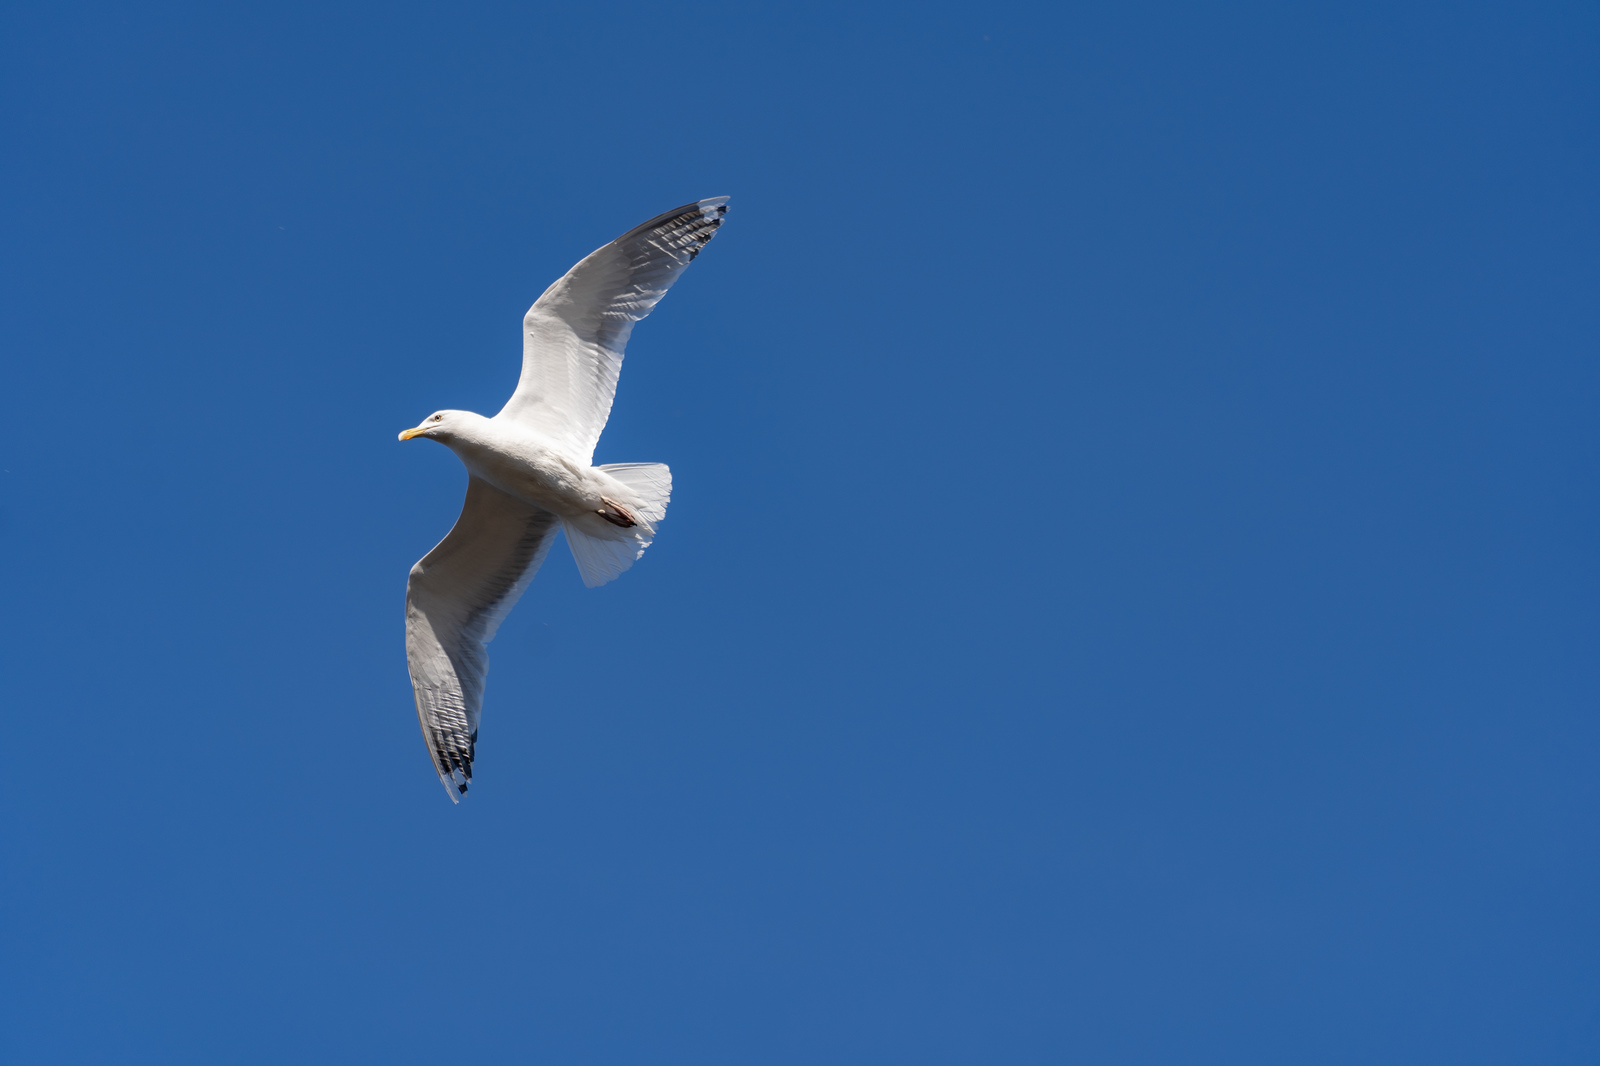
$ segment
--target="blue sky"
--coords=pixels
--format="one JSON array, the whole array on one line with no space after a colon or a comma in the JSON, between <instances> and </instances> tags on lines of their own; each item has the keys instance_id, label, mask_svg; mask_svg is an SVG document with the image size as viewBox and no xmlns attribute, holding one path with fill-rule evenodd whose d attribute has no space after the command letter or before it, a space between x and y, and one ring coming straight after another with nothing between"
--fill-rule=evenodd
<instances>
[{"instance_id":1,"label":"blue sky","mask_svg":"<svg viewBox=\"0 0 1600 1066\"><path fill-rule=\"evenodd\" d=\"M18 5L0 31L0 364L6 774L0 777L0 1052L17 1063L337 1063L1592 1063L1600 1049L1600 792L1596 312L1597 12L1575 4ZM598 461L668 461L676 493L656 546L612 586L587 591L560 547L497 638L472 795L450 806L415 726L401 643L404 573L452 524L465 477L446 449L394 436L441 406L495 412L517 379L520 314L576 258L662 209L728 193L729 223L634 338Z\"/></svg>"}]
</instances>

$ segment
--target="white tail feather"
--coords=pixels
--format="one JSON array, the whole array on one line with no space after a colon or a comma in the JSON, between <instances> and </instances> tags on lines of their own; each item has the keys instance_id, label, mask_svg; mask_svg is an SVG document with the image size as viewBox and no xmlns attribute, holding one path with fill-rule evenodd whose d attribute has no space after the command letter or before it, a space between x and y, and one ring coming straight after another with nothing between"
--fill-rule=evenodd
<instances>
[{"instance_id":1,"label":"white tail feather","mask_svg":"<svg viewBox=\"0 0 1600 1066\"><path fill-rule=\"evenodd\" d=\"M664 518L671 493L672 481L668 465L658 463L622 463L602 465L598 468L628 487L636 498L634 505L642 517L654 527Z\"/></svg>"},{"instance_id":2,"label":"white tail feather","mask_svg":"<svg viewBox=\"0 0 1600 1066\"><path fill-rule=\"evenodd\" d=\"M616 539L592 535L581 528L574 521L563 519L563 529L573 556L585 585L594 588L609 582L631 567L650 542L642 536L620 536Z\"/></svg>"},{"instance_id":3,"label":"white tail feather","mask_svg":"<svg viewBox=\"0 0 1600 1066\"><path fill-rule=\"evenodd\" d=\"M652 542L655 528L664 517L671 492L671 475L667 465L652 463L605 464L599 468L627 488L632 499L624 501L646 524L625 528L608 525L598 516L562 520L568 543L585 585L592 588L605 584L630 568Z\"/></svg>"}]
</instances>

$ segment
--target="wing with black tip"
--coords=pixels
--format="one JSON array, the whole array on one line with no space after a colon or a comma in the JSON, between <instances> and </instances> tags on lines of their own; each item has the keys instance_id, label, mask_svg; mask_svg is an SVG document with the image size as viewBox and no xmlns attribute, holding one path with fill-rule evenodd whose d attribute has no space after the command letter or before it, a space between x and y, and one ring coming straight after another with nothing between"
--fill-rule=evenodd
<instances>
[{"instance_id":1,"label":"wing with black tip","mask_svg":"<svg viewBox=\"0 0 1600 1066\"><path fill-rule=\"evenodd\" d=\"M487 645L542 563L559 524L554 514L514 498L474 476L469 482L463 511L449 534L412 569L407 584L406 637L407 658L421 728L437 772L453 802L468 791L488 666Z\"/></svg>"},{"instance_id":2,"label":"wing with black tip","mask_svg":"<svg viewBox=\"0 0 1600 1066\"><path fill-rule=\"evenodd\" d=\"M720 227L729 197L715 197L674 209L644 223L587 256L545 291L525 315L523 368L516 391L499 414L526 423L563 447L571 457L591 464L594 447L609 417L625 347L635 323L645 318Z\"/></svg>"}]
</instances>

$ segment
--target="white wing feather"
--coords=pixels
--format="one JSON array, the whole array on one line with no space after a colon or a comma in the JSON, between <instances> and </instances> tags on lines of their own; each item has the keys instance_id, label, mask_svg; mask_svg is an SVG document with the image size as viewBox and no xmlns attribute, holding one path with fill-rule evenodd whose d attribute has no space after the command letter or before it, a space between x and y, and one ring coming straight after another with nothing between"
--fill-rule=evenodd
<instances>
[{"instance_id":1,"label":"white wing feather","mask_svg":"<svg viewBox=\"0 0 1600 1066\"><path fill-rule=\"evenodd\" d=\"M406 637L407 658L421 727L437 772L453 802L468 790L488 665L487 644L536 573L552 543L559 522L554 514L514 498L474 476L470 481L461 515L449 534L412 569L407 586Z\"/></svg>"},{"instance_id":2,"label":"white wing feather","mask_svg":"<svg viewBox=\"0 0 1600 1066\"><path fill-rule=\"evenodd\" d=\"M592 463L593 450L609 416L625 347L635 322L644 319L720 226L729 197L715 197L681 207L648 221L587 256L544 292L524 317L524 362L518 386L498 417L510 417L541 432L586 465Z\"/></svg>"}]
</instances>

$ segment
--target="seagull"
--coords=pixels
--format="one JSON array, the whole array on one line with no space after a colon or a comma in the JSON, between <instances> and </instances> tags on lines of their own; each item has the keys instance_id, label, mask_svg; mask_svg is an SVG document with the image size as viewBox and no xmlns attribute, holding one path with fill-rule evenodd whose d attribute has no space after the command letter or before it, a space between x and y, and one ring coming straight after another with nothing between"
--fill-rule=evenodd
<instances>
[{"instance_id":1,"label":"seagull","mask_svg":"<svg viewBox=\"0 0 1600 1066\"><path fill-rule=\"evenodd\" d=\"M492 418L466 411L440 410L398 436L401 441L422 437L442 442L460 458L470 474L462 512L448 535L411 569L406 589L406 650L418 717L437 774L454 804L469 790L488 664L487 645L538 570L561 528L586 587L602 586L631 567L650 545L665 514L671 491L670 468L657 462L591 465L594 448L608 419L626 344L636 322L645 318L723 223L728 196L689 203L641 224L581 260L537 299L523 320L523 363L519 383L506 405Z\"/></svg>"}]
</instances>

